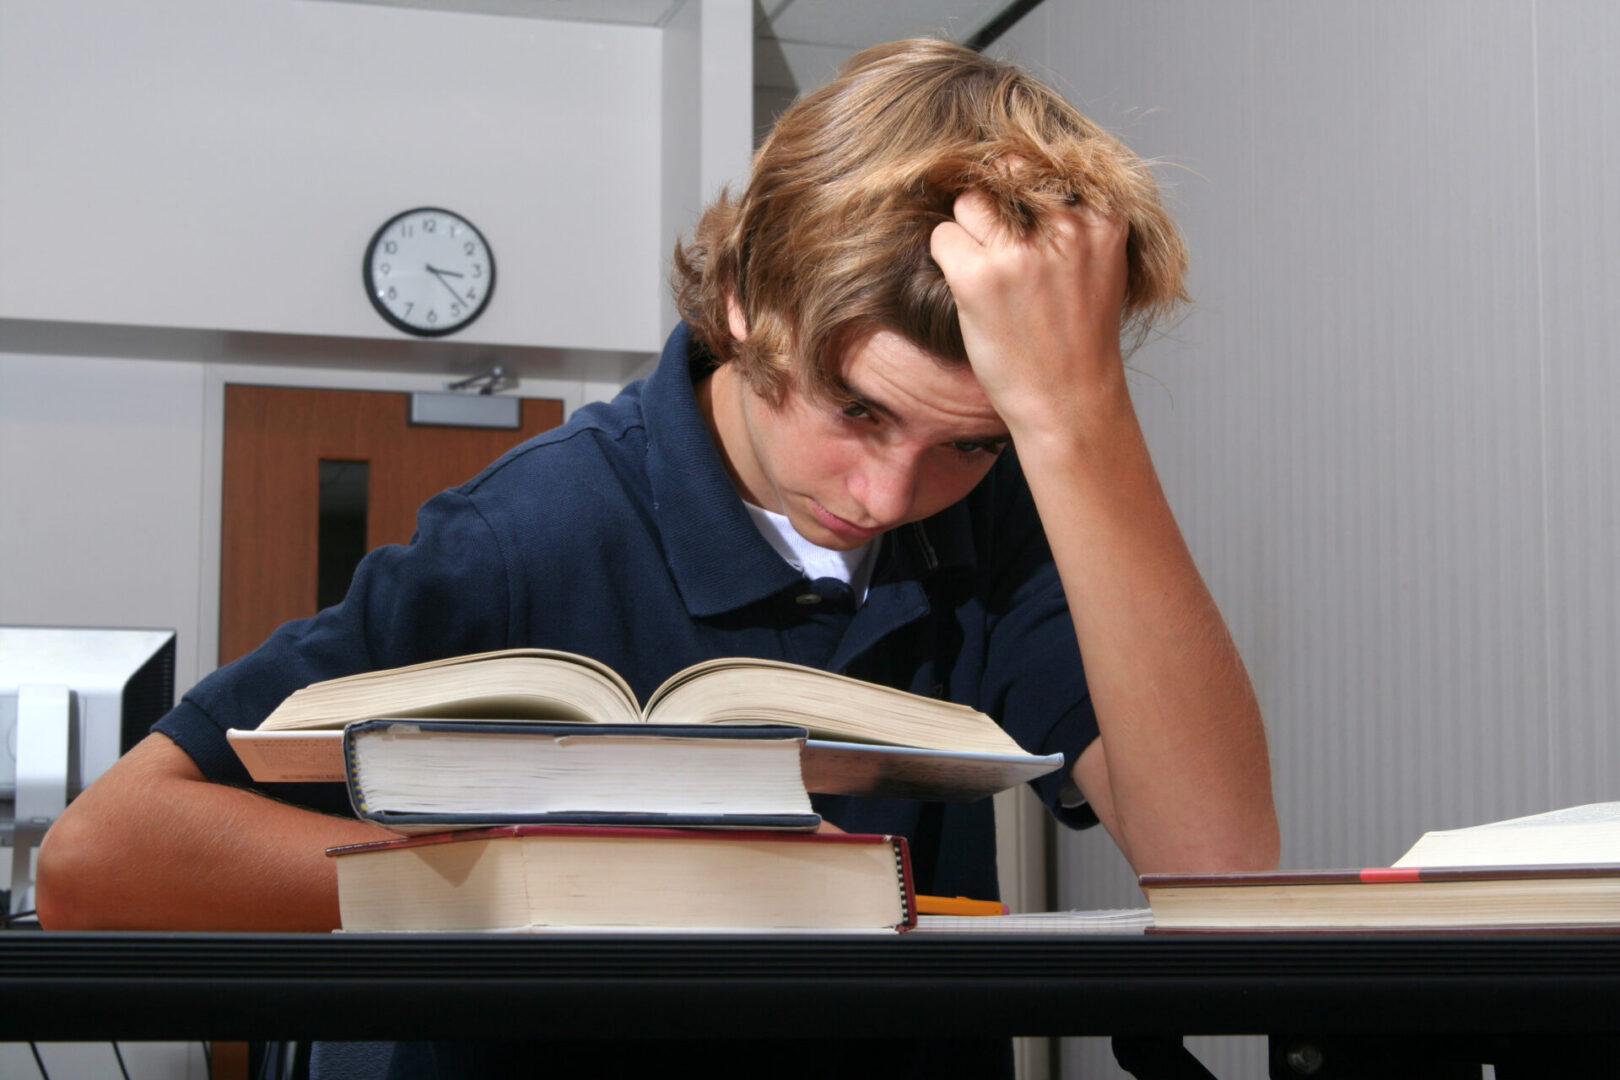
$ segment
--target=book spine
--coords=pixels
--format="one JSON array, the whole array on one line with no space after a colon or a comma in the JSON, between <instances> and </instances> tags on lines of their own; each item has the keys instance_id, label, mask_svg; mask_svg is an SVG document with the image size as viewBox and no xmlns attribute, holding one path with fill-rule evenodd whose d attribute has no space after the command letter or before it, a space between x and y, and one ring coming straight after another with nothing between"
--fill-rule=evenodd
<instances>
[{"instance_id":1,"label":"book spine","mask_svg":"<svg viewBox=\"0 0 1620 1080\"><path fill-rule=\"evenodd\" d=\"M896 928L902 931L916 928L918 914L915 896L914 884L909 857L909 847L904 836L890 836L888 838L895 854L904 915L904 921Z\"/></svg>"},{"instance_id":2,"label":"book spine","mask_svg":"<svg viewBox=\"0 0 1620 1080\"><path fill-rule=\"evenodd\" d=\"M359 779L356 735L374 725L375 721L367 721L359 724L350 724L345 726L342 737L342 756L344 771L344 783L357 818L364 820L370 819L363 789Z\"/></svg>"}]
</instances>

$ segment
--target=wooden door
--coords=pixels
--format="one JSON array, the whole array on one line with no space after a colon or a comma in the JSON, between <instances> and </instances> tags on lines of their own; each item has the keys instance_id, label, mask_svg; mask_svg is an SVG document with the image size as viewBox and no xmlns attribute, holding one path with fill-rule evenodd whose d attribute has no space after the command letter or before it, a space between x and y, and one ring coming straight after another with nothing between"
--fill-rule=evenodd
<instances>
[{"instance_id":1,"label":"wooden door","mask_svg":"<svg viewBox=\"0 0 1620 1080\"><path fill-rule=\"evenodd\" d=\"M523 399L520 430L410 425L408 421L409 395L400 393L231 385L225 390L220 645L221 665L253 649L284 621L314 614L318 608L321 546L320 489L323 463L364 462L369 475L364 514L364 539L355 552L411 539L417 507L439 491L466 481L512 445L562 422L561 401Z\"/></svg>"}]
</instances>

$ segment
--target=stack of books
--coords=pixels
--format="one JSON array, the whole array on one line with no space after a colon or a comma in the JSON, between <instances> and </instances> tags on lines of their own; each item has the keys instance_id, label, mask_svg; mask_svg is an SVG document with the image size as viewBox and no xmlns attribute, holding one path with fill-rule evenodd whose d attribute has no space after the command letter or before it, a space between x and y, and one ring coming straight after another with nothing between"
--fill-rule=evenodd
<instances>
[{"instance_id":1,"label":"stack of books","mask_svg":"<svg viewBox=\"0 0 1620 1080\"><path fill-rule=\"evenodd\" d=\"M1062 757L1028 755L988 717L971 709L795 665L759 660L717 660L678 672L641 708L623 679L602 664L574 654L530 649L480 654L312 684L289 697L256 732L231 731L231 743L257 781L343 780L358 815L406 835L396 839L333 849L345 931L568 929L890 931L915 926L916 908L904 838L822 831L809 792L974 799L1053 770Z\"/></svg>"}]
</instances>

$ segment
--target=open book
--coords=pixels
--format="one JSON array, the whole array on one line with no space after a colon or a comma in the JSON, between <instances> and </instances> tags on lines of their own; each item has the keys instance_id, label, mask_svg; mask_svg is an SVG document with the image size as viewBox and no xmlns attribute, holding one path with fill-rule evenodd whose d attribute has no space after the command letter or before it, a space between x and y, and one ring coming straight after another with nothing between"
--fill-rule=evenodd
<instances>
[{"instance_id":1,"label":"open book","mask_svg":"<svg viewBox=\"0 0 1620 1080\"><path fill-rule=\"evenodd\" d=\"M1216 931L1297 930L1526 930L1620 928L1620 804L1608 802L1466 828L1425 833L1391 868L1185 875L1152 873L1139 879L1152 907L1155 929Z\"/></svg>"},{"instance_id":2,"label":"open book","mask_svg":"<svg viewBox=\"0 0 1620 1080\"><path fill-rule=\"evenodd\" d=\"M1404 931L1479 931L1620 928L1620 865L1562 866L1539 865L1520 867L1389 868L1191 875L1149 874L1140 879L1152 910L1154 930L1249 932L1275 930Z\"/></svg>"},{"instance_id":3,"label":"open book","mask_svg":"<svg viewBox=\"0 0 1620 1080\"><path fill-rule=\"evenodd\" d=\"M1552 865L1620 863L1620 801L1565 808L1518 818L1457 829L1426 832L1393 866L1445 867L1491 865Z\"/></svg>"},{"instance_id":4,"label":"open book","mask_svg":"<svg viewBox=\"0 0 1620 1080\"><path fill-rule=\"evenodd\" d=\"M676 672L640 707L627 683L609 667L588 657L554 650L514 649L453 658L315 683L289 696L257 730L232 730L227 737L253 778L261 782L344 780L341 731L350 722L378 718L570 721L615 724L698 724L785 723L805 728L810 733L800 762L807 791L835 794L875 794L928 799L974 799L1032 779L1062 766L1061 755L1029 755L987 715L970 708L811 668L770 660L739 658L711 660Z\"/></svg>"}]
</instances>

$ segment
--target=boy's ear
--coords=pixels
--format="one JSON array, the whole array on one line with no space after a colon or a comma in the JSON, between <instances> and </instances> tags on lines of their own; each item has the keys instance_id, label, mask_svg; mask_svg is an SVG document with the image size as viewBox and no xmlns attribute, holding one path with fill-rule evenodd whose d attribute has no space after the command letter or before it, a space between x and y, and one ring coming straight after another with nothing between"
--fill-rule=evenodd
<instances>
[{"instance_id":1,"label":"boy's ear","mask_svg":"<svg viewBox=\"0 0 1620 1080\"><path fill-rule=\"evenodd\" d=\"M734 339L739 342L747 341L748 333L748 326L746 318L732 291L726 290L726 308L728 319L728 327Z\"/></svg>"}]
</instances>

